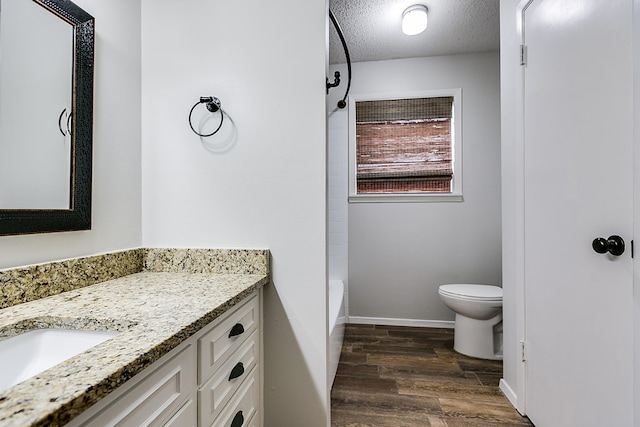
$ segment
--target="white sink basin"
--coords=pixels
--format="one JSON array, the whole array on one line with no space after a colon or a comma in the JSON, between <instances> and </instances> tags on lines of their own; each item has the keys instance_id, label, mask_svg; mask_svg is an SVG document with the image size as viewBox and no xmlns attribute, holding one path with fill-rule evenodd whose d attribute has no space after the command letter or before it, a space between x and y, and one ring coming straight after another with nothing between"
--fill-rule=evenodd
<instances>
[{"instance_id":1,"label":"white sink basin","mask_svg":"<svg viewBox=\"0 0 640 427\"><path fill-rule=\"evenodd\" d=\"M99 344L118 335L119 333L62 329L40 329L31 331L0 341L0 392L11 387Z\"/></svg>"}]
</instances>

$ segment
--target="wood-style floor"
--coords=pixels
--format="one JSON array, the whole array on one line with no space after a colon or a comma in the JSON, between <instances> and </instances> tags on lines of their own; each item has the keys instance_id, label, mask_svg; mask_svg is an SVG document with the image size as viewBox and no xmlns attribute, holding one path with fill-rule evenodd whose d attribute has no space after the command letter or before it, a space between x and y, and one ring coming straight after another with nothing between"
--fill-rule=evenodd
<instances>
[{"instance_id":1,"label":"wood-style floor","mask_svg":"<svg viewBox=\"0 0 640 427\"><path fill-rule=\"evenodd\" d=\"M502 371L502 362L476 359L461 355L453 350L453 329L416 328L347 324L342 353L332 392L332 427L480 427L533 426L527 419L520 416L503 395L498 387Z\"/></svg>"}]
</instances>

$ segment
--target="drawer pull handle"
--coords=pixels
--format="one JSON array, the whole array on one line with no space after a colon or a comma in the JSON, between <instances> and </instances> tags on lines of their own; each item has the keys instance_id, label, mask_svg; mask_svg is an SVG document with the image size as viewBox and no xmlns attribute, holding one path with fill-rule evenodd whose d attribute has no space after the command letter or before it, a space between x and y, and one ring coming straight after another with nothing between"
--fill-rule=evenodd
<instances>
[{"instance_id":1,"label":"drawer pull handle","mask_svg":"<svg viewBox=\"0 0 640 427\"><path fill-rule=\"evenodd\" d=\"M232 328L229 334L229 338L243 334L245 331L243 325L240 323L236 323Z\"/></svg>"},{"instance_id":2,"label":"drawer pull handle","mask_svg":"<svg viewBox=\"0 0 640 427\"><path fill-rule=\"evenodd\" d=\"M239 377L243 375L245 371L244 367L242 362L238 362L235 366L231 371L228 381L230 381Z\"/></svg>"},{"instance_id":3,"label":"drawer pull handle","mask_svg":"<svg viewBox=\"0 0 640 427\"><path fill-rule=\"evenodd\" d=\"M243 425L244 421L243 413L242 411L238 411L235 416L232 422L230 427L240 427Z\"/></svg>"}]
</instances>

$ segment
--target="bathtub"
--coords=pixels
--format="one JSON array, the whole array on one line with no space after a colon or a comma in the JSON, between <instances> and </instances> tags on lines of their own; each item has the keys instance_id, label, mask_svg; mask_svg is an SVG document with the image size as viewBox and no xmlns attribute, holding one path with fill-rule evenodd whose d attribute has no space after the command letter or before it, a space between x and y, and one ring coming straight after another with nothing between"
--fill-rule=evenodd
<instances>
[{"instance_id":1,"label":"bathtub","mask_svg":"<svg viewBox=\"0 0 640 427\"><path fill-rule=\"evenodd\" d=\"M344 302L344 284L342 280L329 280L329 295L328 299L329 307L329 372L329 384L333 384L335 377L341 352L344 334L345 315Z\"/></svg>"}]
</instances>

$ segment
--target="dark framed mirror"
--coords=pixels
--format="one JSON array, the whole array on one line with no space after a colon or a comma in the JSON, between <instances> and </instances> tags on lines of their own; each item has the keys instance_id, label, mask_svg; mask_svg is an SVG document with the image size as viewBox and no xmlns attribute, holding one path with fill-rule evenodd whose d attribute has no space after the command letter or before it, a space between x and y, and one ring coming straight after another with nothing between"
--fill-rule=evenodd
<instances>
[{"instance_id":1,"label":"dark framed mirror","mask_svg":"<svg viewBox=\"0 0 640 427\"><path fill-rule=\"evenodd\" d=\"M13 171L0 176L0 235L9 235L84 230L91 229L94 48L94 18L70 0L34 0L30 1L0 0L0 42L3 54L0 60L0 97L9 104L0 104L0 162L0 169ZM46 200L52 192L47 187L55 180L60 194L53 202ZM20 96L11 96L16 87L33 88L39 85L40 89L31 95L21 90ZM20 186L26 180L33 189L34 195ZM62 99L50 100L56 90L63 93ZM53 146L62 154L50 155L48 150ZM54 37L49 31L61 33L59 38ZM48 104L55 105L56 110L47 110ZM51 166L56 155L62 159ZM9 130L12 126L16 127L12 134ZM46 62L55 57L55 62Z\"/></svg>"}]
</instances>

